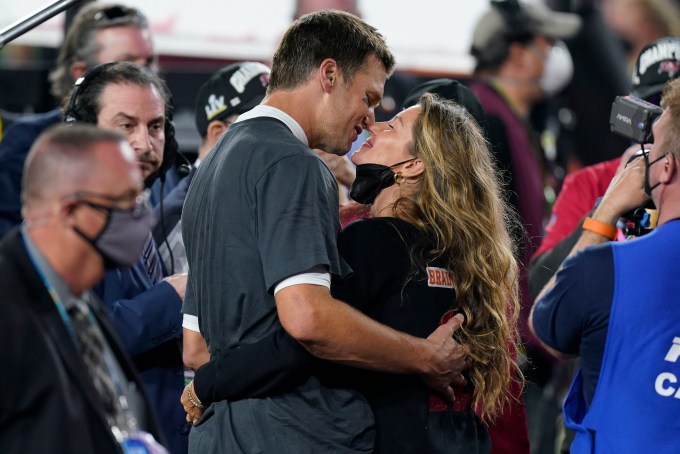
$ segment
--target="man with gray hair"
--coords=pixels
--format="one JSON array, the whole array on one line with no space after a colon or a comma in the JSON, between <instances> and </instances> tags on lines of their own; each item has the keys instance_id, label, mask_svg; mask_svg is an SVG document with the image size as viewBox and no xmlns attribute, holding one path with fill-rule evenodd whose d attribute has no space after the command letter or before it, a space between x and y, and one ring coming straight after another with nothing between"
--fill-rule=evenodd
<instances>
[{"instance_id":1,"label":"man with gray hair","mask_svg":"<svg viewBox=\"0 0 680 454\"><path fill-rule=\"evenodd\" d=\"M3 452L50 453L119 453L123 447L144 444L155 453L165 452L153 439L163 440L143 387L101 304L90 290L104 275L106 258L88 238L93 237L116 253L116 259L123 265L132 264L138 257L146 240L152 216L142 192L142 178L131 148L119 134L89 126L58 126L41 135L29 153L23 175L22 212L25 221L21 228L14 228L0 244L0 287L3 293L3 315L0 319L0 360L8 369L0 376L0 442Z\"/></svg>"},{"instance_id":2,"label":"man with gray hair","mask_svg":"<svg viewBox=\"0 0 680 454\"><path fill-rule=\"evenodd\" d=\"M69 94L74 82L85 74L88 69L98 64L115 61L131 61L155 70L157 63L147 19L139 10L118 4L95 2L86 6L76 15L60 49L56 69L50 74L51 92L60 101ZM21 221L19 196L23 164L30 147L41 132L61 121L62 113L61 109L56 109L46 113L34 115L18 120L9 127L0 142L0 193L4 194L0 202L0 238L13 226Z\"/></svg>"}]
</instances>

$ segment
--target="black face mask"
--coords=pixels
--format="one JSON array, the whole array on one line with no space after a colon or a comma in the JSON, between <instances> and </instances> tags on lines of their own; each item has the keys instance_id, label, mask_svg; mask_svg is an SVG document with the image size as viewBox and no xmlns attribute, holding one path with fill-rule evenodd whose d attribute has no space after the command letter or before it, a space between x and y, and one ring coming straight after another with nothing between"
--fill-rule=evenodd
<instances>
[{"instance_id":1,"label":"black face mask","mask_svg":"<svg viewBox=\"0 0 680 454\"><path fill-rule=\"evenodd\" d=\"M667 156L667 153L662 155L653 161L649 162L649 152L643 153L643 155L645 162L645 172L644 185L643 190L646 195L651 198L652 190L659 186L662 183L658 182L652 186L650 184L649 175L651 166Z\"/></svg>"},{"instance_id":2,"label":"black face mask","mask_svg":"<svg viewBox=\"0 0 680 454\"><path fill-rule=\"evenodd\" d=\"M360 164L356 166L356 177L350 189L350 197L355 201L361 204L368 205L372 204L382 190L391 186L396 182L396 175L391 169L405 163L416 160L412 158L390 166L378 164Z\"/></svg>"}]
</instances>

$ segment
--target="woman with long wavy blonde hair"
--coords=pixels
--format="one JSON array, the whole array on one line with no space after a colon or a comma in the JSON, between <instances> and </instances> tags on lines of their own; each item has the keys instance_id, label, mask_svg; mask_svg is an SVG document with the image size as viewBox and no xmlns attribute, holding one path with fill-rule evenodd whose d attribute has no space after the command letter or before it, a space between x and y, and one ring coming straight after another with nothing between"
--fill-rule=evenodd
<instances>
[{"instance_id":1,"label":"woman with long wavy blonde hair","mask_svg":"<svg viewBox=\"0 0 680 454\"><path fill-rule=\"evenodd\" d=\"M407 324L396 325L394 318L403 317L409 305L422 310L427 304L441 312L449 308L445 313L463 312L465 319L464 328L456 333L457 340L469 348L467 376L473 389L462 390L464 401L466 392L472 392L473 406L487 422L500 413L510 396L510 386L513 380L522 380L522 375L513 356L518 340L516 324L519 311L517 288L518 268L507 227L519 224L504 201L494 159L478 125L463 107L429 94L424 94L417 105L398 114L390 123L377 123L370 128L371 138L351 158L357 166L357 177L351 194L355 200L371 205L372 219L350 225L341 235L339 242L341 253L360 276L369 272L365 267L356 268L362 254L356 252L359 245L375 254L379 249L402 250L401 254L390 252L391 260L395 262L407 251L410 261L400 297L402 306L399 310L387 304L375 313L361 306L361 296L342 290L346 285L362 289L373 287L366 280L357 286L348 281L333 288L334 296L350 301L375 318L398 329L418 335L431 331L433 317L417 331ZM443 283L452 288L448 293L428 293L425 302L416 302L413 289L432 286L431 271L448 276L445 283L434 274L435 286ZM381 441L381 407L373 404L378 426L378 436ZM389 244L390 230L397 230L399 239ZM385 306L400 315L387 318ZM435 427L429 414L426 418L430 426ZM429 452L440 452L431 446ZM369 402L373 391L368 390Z\"/></svg>"},{"instance_id":2,"label":"woman with long wavy blonde hair","mask_svg":"<svg viewBox=\"0 0 680 454\"><path fill-rule=\"evenodd\" d=\"M429 238L436 239L434 248L429 251L430 259L442 259L453 273L456 283L456 302L467 320L459 334L461 343L469 347L471 364L469 375L475 387L475 402L483 415L492 417L498 414L508 394L508 387L513 377L521 375L510 349L516 346L517 339L516 325L519 307L516 285L518 270L507 226L517 224L503 200L494 159L478 126L462 107L440 100L429 94L420 99L421 113L415 123L411 151L414 157L423 161L424 171L421 178L415 181L412 190L407 190L391 207L392 215L403 219L415 225Z\"/></svg>"},{"instance_id":3,"label":"woman with long wavy blonde hair","mask_svg":"<svg viewBox=\"0 0 680 454\"><path fill-rule=\"evenodd\" d=\"M400 113L391 121L370 126L371 137L352 157L358 174L349 196L370 207L372 218L351 223L338 237L339 252L355 272L351 277L332 286L333 297L346 301L382 323L409 334L426 337L458 312L465 315L464 327L454 334L468 350L467 386L454 386L455 401L451 402L431 391L419 377L353 369L315 361L281 331L257 343L217 355L196 373L194 384L187 387L183 401L188 412L195 416L194 398L207 403L222 399L231 400L286 392L312 374L329 386L352 386L362 391L374 412L377 430L375 453L398 453L490 452L490 442L487 426L474 412L476 408L485 421L499 414L509 396L510 383L522 377L511 353L517 342L516 320L518 312L517 267L506 225L512 225L512 217L503 201L494 162L478 125L462 107L426 93L417 105ZM273 372L268 376L256 375L267 368Z\"/></svg>"}]
</instances>

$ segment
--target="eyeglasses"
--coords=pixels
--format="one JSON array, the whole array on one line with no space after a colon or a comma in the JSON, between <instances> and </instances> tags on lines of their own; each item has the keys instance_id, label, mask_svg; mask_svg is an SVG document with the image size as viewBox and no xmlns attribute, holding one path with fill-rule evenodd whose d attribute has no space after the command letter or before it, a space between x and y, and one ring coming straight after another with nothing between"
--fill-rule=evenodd
<instances>
[{"instance_id":1,"label":"eyeglasses","mask_svg":"<svg viewBox=\"0 0 680 454\"><path fill-rule=\"evenodd\" d=\"M148 202L150 193L148 190L136 195L133 206L126 208L120 208L118 205L130 199L124 196L116 196L86 191L78 191L65 197L64 200L69 200L74 203L86 205L98 210L105 211L108 215L112 210L130 212L134 218L140 218L150 209ZM105 200L112 202L112 205L106 205L89 200L87 200L93 198Z\"/></svg>"},{"instance_id":2,"label":"eyeglasses","mask_svg":"<svg viewBox=\"0 0 680 454\"><path fill-rule=\"evenodd\" d=\"M136 9L123 6L113 6L97 12L93 17L94 21L108 25L112 23L123 22L121 19L135 19L142 24L146 24L147 21L145 16L140 11Z\"/></svg>"}]
</instances>

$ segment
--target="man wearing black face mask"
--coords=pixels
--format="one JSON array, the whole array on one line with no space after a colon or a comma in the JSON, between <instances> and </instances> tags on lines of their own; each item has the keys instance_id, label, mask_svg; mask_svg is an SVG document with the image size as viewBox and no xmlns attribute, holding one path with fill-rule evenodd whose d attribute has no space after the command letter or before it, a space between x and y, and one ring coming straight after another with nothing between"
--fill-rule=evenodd
<instances>
[{"instance_id":1,"label":"man wearing black face mask","mask_svg":"<svg viewBox=\"0 0 680 454\"><path fill-rule=\"evenodd\" d=\"M0 330L1 344L0 361L12 370L0 375L0 444L5 452L39 452L62 453L84 452L119 453L124 442L129 445L149 439L139 431L149 431L159 440L163 440L142 386L100 303L89 289L103 277L107 260L128 265L136 260L144 244L152 217L141 191L141 175L133 160L133 153L120 135L88 126L60 127L48 131L37 141L27 159L23 177L22 197L24 225L10 232L0 245L0 287L4 296ZM122 234L127 244L121 247Z\"/></svg>"},{"instance_id":2,"label":"man wearing black face mask","mask_svg":"<svg viewBox=\"0 0 680 454\"><path fill-rule=\"evenodd\" d=\"M181 308L187 278L186 273L166 277L149 228L147 232L142 254L124 262L116 260L116 255L128 249L125 241L126 232L111 225L104 236L83 235L108 258L106 264L110 267L103 281L94 289L111 314L114 325L127 351L133 358L159 415L163 429L173 452L186 452L188 441L188 426L184 418L184 413L177 400L183 389L183 368L179 343L181 332ZM127 62L118 62L95 67L75 89L67 103L66 120L72 123L89 123L122 132L136 155L137 164L148 187L162 164L166 142L166 120L169 115L169 94L163 81L154 74L137 65Z\"/></svg>"},{"instance_id":3,"label":"man wearing black face mask","mask_svg":"<svg viewBox=\"0 0 680 454\"><path fill-rule=\"evenodd\" d=\"M676 449L668 444L677 432L676 422L680 349L680 313L677 309L677 296L680 292L680 282L677 278L677 260L680 255L680 180L678 173L680 159L678 123L680 119L680 80L676 79L667 85L661 102L664 112L653 127L654 144L646 157L633 160L612 182L601 203L584 225L584 232L560 270L542 292L533 309L531 321L536 334L556 355L581 355L581 371L576 377L564 406L565 424L576 432L571 452L591 452L592 445L608 452L662 452ZM623 212L642 205L648 198L648 193L659 212L657 228L645 236L624 242L607 242L615 233L614 223ZM586 245L604 243L581 252Z\"/></svg>"}]
</instances>

